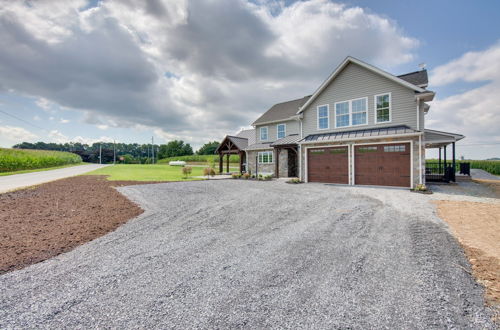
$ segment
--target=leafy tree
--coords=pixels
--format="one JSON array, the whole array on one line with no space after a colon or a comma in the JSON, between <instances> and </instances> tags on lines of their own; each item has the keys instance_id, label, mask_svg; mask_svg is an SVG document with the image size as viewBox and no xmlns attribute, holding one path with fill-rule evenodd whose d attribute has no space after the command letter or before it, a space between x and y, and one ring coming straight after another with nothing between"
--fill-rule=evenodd
<instances>
[{"instance_id":1,"label":"leafy tree","mask_svg":"<svg viewBox=\"0 0 500 330\"><path fill-rule=\"evenodd\" d=\"M159 150L158 157L161 159L171 157L190 155L193 155L193 151L191 146L189 145L191 144L184 144L184 141L180 140L173 140L164 145L161 145Z\"/></svg>"},{"instance_id":2,"label":"leafy tree","mask_svg":"<svg viewBox=\"0 0 500 330\"><path fill-rule=\"evenodd\" d=\"M219 142L215 141L211 142L209 142L203 145L197 152L198 155L212 155L216 152L215 151L219 145Z\"/></svg>"}]
</instances>

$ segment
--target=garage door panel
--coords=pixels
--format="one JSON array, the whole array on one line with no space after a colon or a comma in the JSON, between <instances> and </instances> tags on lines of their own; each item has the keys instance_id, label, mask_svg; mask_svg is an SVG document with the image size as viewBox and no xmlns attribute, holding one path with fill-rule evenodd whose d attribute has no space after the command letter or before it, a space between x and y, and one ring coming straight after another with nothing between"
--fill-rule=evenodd
<instances>
[{"instance_id":1,"label":"garage door panel","mask_svg":"<svg viewBox=\"0 0 500 330\"><path fill-rule=\"evenodd\" d=\"M343 183L348 184L349 182L348 169L349 171L348 148L346 147L326 147L324 148L317 148L308 150L308 181L313 182L336 183Z\"/></svg>"},{"instance_id":2,"label":"garage door panel","mask_svg":"<svg viewBox=\"0 0 500 330\"><path fill-rule=\"evenodd\" d=\"M409 187L411 184L410 143L395 143L393 144L370 145L362 146L355 146L355 155L354 159L355 175L355 184L367 185L398 186Z\"/></svg>"}]
</instances>

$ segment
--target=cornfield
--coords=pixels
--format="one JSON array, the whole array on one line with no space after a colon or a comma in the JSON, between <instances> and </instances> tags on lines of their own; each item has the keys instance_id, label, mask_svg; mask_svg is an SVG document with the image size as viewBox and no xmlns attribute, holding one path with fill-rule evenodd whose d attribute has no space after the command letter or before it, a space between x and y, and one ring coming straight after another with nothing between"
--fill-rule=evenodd
<instances>
[{"instance_id":1,"label":"cornfield","mask_svg":"<svg viewBox=\"0 0 500 330\"><path fill-rule=\"evenodd\" d=\"M212 162L217 163L219 159L219 155L189 155L187 156L182 156L172 157L161 159L157 162L160 163L167 163L170 161L177 161L175 160L190 162ZM239 156L237 155L230 155L230 163L238 163L239 161ZM226 157L224 157L224 162L226 161Z\"/></svg>"},{"instance_id":2,"label":"cornfield","mask_svg":"<svg viewBox=\"0 0 500 330\"><path fill-rule=\"evenodd\" d=\"M456 160L457 165L461 162L468 163L470 163L472 169L481 169L495 175L500 175L500 161L498 160ZM439 160L436 159L428 159L427 161L435 163ZM451 160L448 160L448 164L451 164Z\"/></svg>"},{"instance_id":3,"label":"cornfield","mask_svg":"<svg viewBox=\"0 0 500 330\"><path fill-rule=\"evenodd\" d=\"M0 172L6 172L26 170L52 167L70 164L81 163L82 159L79 155L67 152L23 149L10 149L0 148Z\"/></svg>"}]
</instances>

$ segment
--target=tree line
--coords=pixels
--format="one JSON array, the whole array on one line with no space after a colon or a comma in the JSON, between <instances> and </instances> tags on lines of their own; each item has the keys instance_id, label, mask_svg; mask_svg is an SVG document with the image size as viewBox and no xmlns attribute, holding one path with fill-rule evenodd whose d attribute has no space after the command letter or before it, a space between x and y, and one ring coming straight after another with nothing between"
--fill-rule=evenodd
<instances>
[{"instance_id":1,"label":"tree line","mask_svg":"<svg viewBox=\"0 0 500 330\"><path fill-rule=\"evenodd\" d=\"M24 142L14 145L13 148L22 149L52 150L69 152L77 154L81 157L84 162L99 163L99 154L101 150L102 163L112 163L114 159L116 150L116 162L120 163L137 164L147 164L153 162L153 152L155 160L171 157L190 155L194 154L193 150L190 144L180 140L174 140L164 144L144 144L132 143L128 144L124 143L97 142L90 145L77 142L61 143L52 143L38 142L34 143ZM215 150L219 144L216 140L205 144L195 153L199 155L207 155L214 154Z\"/></svg>"}]
</instances>

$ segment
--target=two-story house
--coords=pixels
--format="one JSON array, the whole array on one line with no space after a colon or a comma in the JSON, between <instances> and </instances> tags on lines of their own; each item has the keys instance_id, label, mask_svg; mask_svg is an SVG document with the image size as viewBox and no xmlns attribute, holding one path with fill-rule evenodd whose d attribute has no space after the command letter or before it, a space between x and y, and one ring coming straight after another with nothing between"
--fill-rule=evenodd
<instances>
[{"instance_id":1,"label":"two-story house","mask_svg":"<svg viewBox=\"0 0 500 330\"><path fill-rule=\"evenodd\" d=\"M425 115L429 110L428 102L433 100L435 93L426 89L428 82L426 70L395 76L373 66L348 56L312 95L274 105L253 123L255 131L244 131L245 136L225 137L237 144L239 149L243 168L253 174L272 174L277 177L300 177L303 181L357 185L373 185L411 187L425 182L425 146L445 149L447 144L453 144L453 160L455 142L462 139L462 135L425 129ZM220 152L225 148L221 143ZM248 140L248 134L254 135Z\"/></svg>"}]
</instances>

